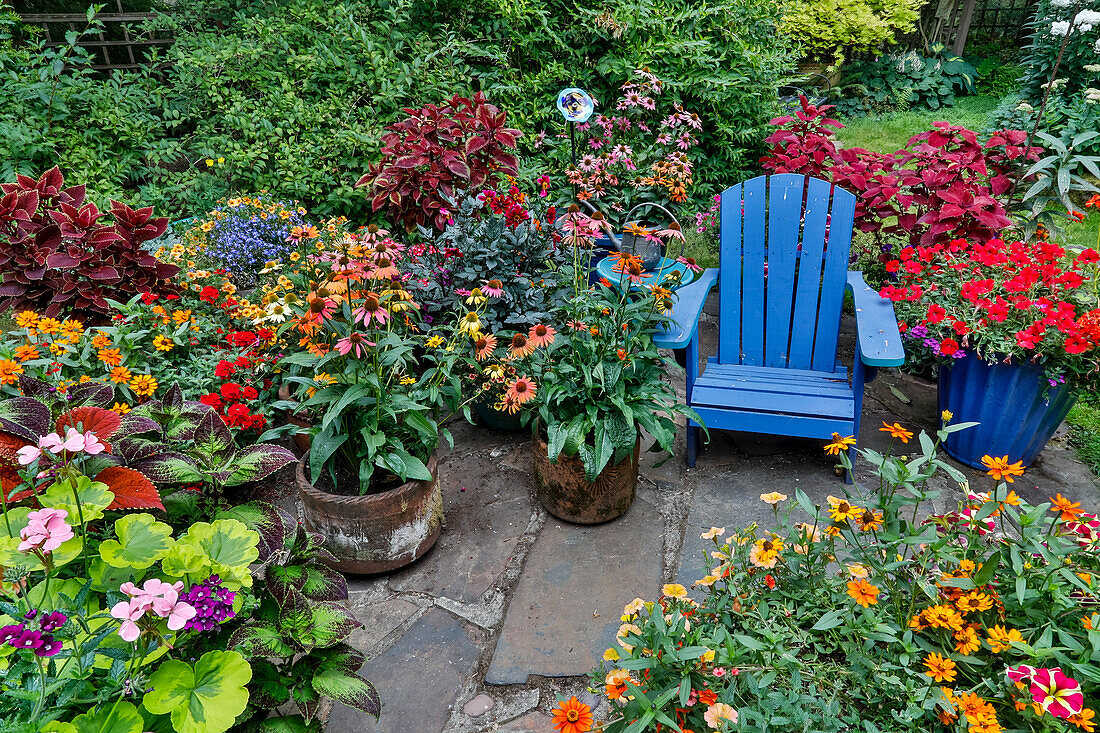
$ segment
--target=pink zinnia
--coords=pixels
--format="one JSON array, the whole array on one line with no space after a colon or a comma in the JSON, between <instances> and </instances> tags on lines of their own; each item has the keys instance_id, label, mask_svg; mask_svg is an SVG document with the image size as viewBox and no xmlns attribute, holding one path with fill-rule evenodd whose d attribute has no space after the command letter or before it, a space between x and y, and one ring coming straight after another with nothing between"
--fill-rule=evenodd
<instances>
[{"instance_id":1,"label":"pink zinnia","mask_svg":"<svg viewBox=\"0 0 1100 733\"><path fill-rule=\"evenodd\" d=\"M54 551L66 541L74 537L72 527L65 522L69 512L65 510L48 508L30 512L28 516L28 524L20 532L20 537L23 541L19 544L17 549L21 552L36 550L46 553Z\"/></svg>"},{"instance_id":2,"label":"pink zinnia","mask_svg":"<svg viewBox=\"0 0 1100 733\"><path fill-rule=\"evenodd\" d=\"M1083 706L1083 696L1079 684L1075 679L1067 677L1060 668L1042 668L1036 670L1031 676L1030 692L1034 701L1054 717L1065 719L1080 712Z\"/></svg>"}]
</instances>

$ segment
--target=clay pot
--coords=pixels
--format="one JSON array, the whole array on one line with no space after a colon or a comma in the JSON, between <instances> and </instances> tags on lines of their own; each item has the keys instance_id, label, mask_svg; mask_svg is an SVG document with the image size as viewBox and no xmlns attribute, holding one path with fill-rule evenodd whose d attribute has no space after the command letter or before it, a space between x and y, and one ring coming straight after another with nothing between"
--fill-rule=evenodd
<instances>
[{"instance_id":1,"label":"clay pot","mask_svg":"<svg viewBox=\"0 0 1100 733\"><path fill-rule=\"evenodd\" d=\"M606 466L593 483L586 479L583 464L579 458L561 455L555 464L548 459L548 444L543 436L539 435L533 440L534 468L538 499L546 510L559 519L578 524L597 524L617 518L628 510L635 497L639 469L640 439L632 454L617 464Z\"/></svg>"},{"instance_id":2,"label":"clay pot","mask_svg":"<svg viewBox=\"0 0 1100 733\"><path fill-rule=\"evenodd\" d=\"M309 433L302 432L292 436L296 448L300 455L308 454L311 446L312 439ZM307 419L304 413L298 413L287 411L284 417L286 423L309 429L313 423ZM288 385L284 384L279 387L277 395L278 399L288 401L291 399L291 393Z\"/></svg>"},{"instance_id":3,"label":"clay pot","mask_svg":"<svg viewBox=\"0 0 1100 733\"><path fill-rule=\"evenodd\" d=\"M408 565L426 553L437 542L443 523L443 501L437 473L437 460L433 455L426 464L433 477L431 481L410 481L396 488L377 494L350 496L331 494L310 484L306 478L307 456L300 459L296 471L296 481L302 505L305 528L325 536L325 547L339 560L329 565L342 573L363 574L387 572Z\"/></svg>"},{"instance_id":4,"label":"clay pot","mask_svg":"<svg viewBox=\"0 0 1100 733\"><path fill-rule=\"evenodd\" d=\"M518 414L510 414L504 411L496 410L488 400L482 399L474 402L473 406L481 424L493 430L504 432L516 432L524 429Z\"/></svg>"}]
</instances>

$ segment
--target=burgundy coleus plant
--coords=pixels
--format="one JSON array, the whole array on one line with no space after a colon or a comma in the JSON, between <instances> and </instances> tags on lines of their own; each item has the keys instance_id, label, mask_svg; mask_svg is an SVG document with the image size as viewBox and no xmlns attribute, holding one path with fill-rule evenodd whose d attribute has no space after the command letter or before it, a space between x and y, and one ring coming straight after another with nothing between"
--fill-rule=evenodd
<instances>
[{"instance_id":1,"label":"burgundy coleus plant","mask_svg":"<svg viewBox=\"0 0 1100 733\"><path fill-rule=\"evenodd\" d=\"M456 96L444 105L430 104L420 109L404 109L410 116L406 119L388 126L382 138L382 159L371 166L355 186L370 186L373 210L383 209L410 231L417 226L430 226L442 232L447 225L449 201L455 201L461 192L491 187L499 176L517 174L517 159L512 152L521 133L506 126L506 114L488 102L479 91L471 98Z\"/></svg>"},{"instance_id":2,"label":"burgundy coleus plant","mask_svg":"<svg viewBox=\"0 0 1100 733\"><path fill-rule=\"evenodd\" d=\"M1018 130L1001 130L982 143L971 130L943 122L934 122L934 129L911 138L905 148L885 155L860 148L838 149L834 135L843 125L827 115L833 107L813 105L803 96L800 109L793 115L776 118L770 124L779 128L765 140L772 147L761 160L764 169L776 173L796 173L825 178L857 195L855 224L860 231L908 240L912 245L944 244L959 237L978 242L989 241L1011 225L1001 197L1010 191L1020 166L1037 159L1040 149L1025 147L1026 133Z\"/></svg>"},{"instance_id":3,"label":"burgundy coleus plant","mask_svg":"<svg viewBox=\"0 0 1100 733\"><path fill-rule=\"evenodd\" d=\"M168 280L178 272L178 267L160 262L140 245L164 234L168 219L154 216L151 208L134 209L112 200L109 221L94 203L87 202L84 185L65 188L62 174L56 166L37 179L19 174L15 182L0 185L0 311L28 309L51 316L79 312L86 323L109 320L108 298L123 301L135 293L170 289Z\"/></svg>"}]
</instances>

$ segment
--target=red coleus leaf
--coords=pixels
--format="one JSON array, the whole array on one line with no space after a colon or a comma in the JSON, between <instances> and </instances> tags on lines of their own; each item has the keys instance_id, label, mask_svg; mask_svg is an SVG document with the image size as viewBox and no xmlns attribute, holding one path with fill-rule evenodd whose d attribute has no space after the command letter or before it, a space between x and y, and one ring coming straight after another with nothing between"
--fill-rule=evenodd
<instances>
[{"instance_id":1,"label":"red coleus leaf","mask_svg":"<svg viewBox=\"0 0 1100 733\"><path fill-rule=\"evenodd\" d=\"M33 491L29 488L19 492L11 493L23 482L18 473L17 452L21 448L31 444L31 443L13 434L0 431L0 490L6 502L13 502L18 501L31 495Z\"/></svg>"},{"instance_id":2,"label":"red coleus leaf","mask_svg":"<svg viewBox=\"0 0 1100 733\"><path fill-rule=\"evenodd\" d=\"M104 483L115 496L114 500L107 509L146 509L155 508L163 510L164 506L159 494L151 480L138 470L120 466L111 466L101 471L94 480Z\"/></svg>"},{"instance_id":3,"label":"red coleus leaf","mask_svg":"<svg viewBox=\"0 0 1100 733\"><path fill-rule=\"evenodd\" d=\"M111 410L92 406L81 406L68 411L59 417L55 427L59 435L63 435L68 427L72 427L84 432L94 432L97 438L103 441L109 440L121 425L121 416Z\"/></svg>"}]
</instances>

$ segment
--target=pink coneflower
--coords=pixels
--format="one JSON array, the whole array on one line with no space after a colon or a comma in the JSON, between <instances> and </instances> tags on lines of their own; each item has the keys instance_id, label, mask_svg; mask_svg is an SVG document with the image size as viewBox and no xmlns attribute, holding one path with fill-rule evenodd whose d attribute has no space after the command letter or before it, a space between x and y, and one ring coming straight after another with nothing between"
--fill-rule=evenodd
<instances>
[{"instance_id":1,"label":"pink coneflower","mask_svg":"<svg viewBox=\"0 0 1100 733\"><path fill-rule=\"evenodd\" d=\"M314 293L306 298L309 308L307 319L320 324L324 319L330 318L336 309L336 304L333 300L319 296Z\"/></svg>"},{"instance_id":2,"label":"pink coneflower","mask_svg":"<svg viewBox=\"0 0 1100 733\"><path fill-rule=\"evenodd\" d=\"M693 273L698 273L702 271L702 269L693 258L680 256L676 261L684 265Z\"/></svg>"},{"instance_id":3,"label":"pink coneflower","mask_svg":"<svg viewBox=\"0 0 1100 733\"><path fill-rule=\"evenodd\" d=\"M672 143L672 138L670 134L665 131L657 136L656 141L657 145L668 145Z\"/></svg>"},{"instance_id":4,"label":"pink coneflower","mask_svg":"<svg viewBox=\"0 0 1100 733\"><path fill-rule=\"evenodd\" d=\"M336 349L342 355L346 356L350 352L354 352L355 358L362 358L365 352L367 346L375 346L376 344L367 340L363 334L357 332L353 332L336 343Z\"/></svg>"},{"instance_id":5,"label":"pink coneflower","mask_svg":"<svg viewBox=\"0 0 1100 733\"><path fill-rule=\"evenodd\" d=\"M642 105L643 101L642 95L635 89L630 90L625 92L623 97L618 106L619 109L623 109Z\"/></svg>"},{"instance_id":6,"label":"pink coneflower","mask_svg":"<svg viewBox=\"0 0 1100 733\"><path fill-rule=\"evenodd\" d=\"M382 307L378 296L374 293L368 293L358 308L354 311L354 318L361 323L368 328L373 318L381 327L390 318L390 314L386 309Z\"/></svg>"},{"instance_id":7,"label":"pink coneflower","mask_svg":"<svg viewBox=\"0 0 1100 733\"><path fill-rule=\"evenodd\" d=\"M603 147L605 140L598 138L591 138L588 143L590 148L597 150L601 149Z\"/></svg>"},{"instance_id":8,"label":"pink coneflower","mask_svg":"<svg viewBox=\"0 0 1100 733\"><path fill-rule=\"evenodd\" d=\"M526 376L522 376L509 386L505 396L514 401L516 405L521 405L532 399L536 396L536 387L534 381Z\"/></svg>"},{"instance_id":9,"label":"pink coneflower","mask_svg":"<svg viewBox=\"0 0 1100 733\"><path fill-rule=\"evenodd\" d=\"M598 160L596 156L590 153L582 154L578 167L585 172L591 172L597 169L599 166Z\"/></svg>"},{"instance_id":10,"label":"pink coneflower","mask_svg":"<svg viewBox=\"0 0 1100 733\"><path fill-rule=\"evenodd\" d=\"M490 357L493 353L497 345L497 338L492 334L479 336L474 342L475 356L476 361L482 361Z\"/></svg>"},{"instance_id":11,"label":"pink coneflower","mask_svg":"<svg viewBox=\"0 0 1100 733\"><path fill-rule=\"evenodd\" d=\"M677 146L682 150L687 150L691 148L694 143L694 139L690 134L685 132L677 139Z\"/></svg>"},{"instance_id":12,"label":"pink coneflower","mask_svg":"<svg viewBox=\"0 0 1100 733\"><path fill-rule=\"evenodd\" d=\"M529 330L528 337L530 344L536 348L546 347L554 343L556 330L551 327L541 324L533 325Z\"/></svg>"},{"instance_id":13,"label":"pink coneflower","mask_svg":"<svg viewBox=\"0 0 1100 733\"><path fill-rule=\"evenodd\" d=\"M502 281L494 278L484 282L484 283L481 289L484 294L490 297L502 297L504 293Z\"/></svg>"},{"instance_id":14,"label":"pink coneflower","mask_svg":"<svg viewBox=\"0 0 1100 733\"><path fill-rule=\"evenodd\" d=\"M575 320L571 320L567 322L567 326L572 329L578 331L583 331L588 329L588 327L585 323Z\"/></svg>"},{"instance_id":15,"label":"pink coneflower","mask_svg":"<svg viewBox=\"0 0 1100 733\"><path fill-rule=\"evenodd\" d=\"M367 275L371 279L391 279L399 275L399 273L390 257L384 255L376 258L374 262L374 269Z\"/></svg>"},{"instance_id":16,"label":"pink coneflower","mask_svg":"<svg viewBox=\"0 0 1100 733\"><path fill-rule=\"evenodd\" d=\"M533 352L535 347L529 341L528 337L521 333L517 333L512 338L509 349L509 356L512 358L521 358L525 357Z\"/></svg>"},{"instance_id":17,"label":"pink coneflower","mask_svg":"<svg viewBox=\"0 0 1100 733\"><path fill-rule=\"evenodd\" d=\"M654 100L650 97L645 97L640 100L640 104L644 109L649 110L655 110L656 105ZM641 123L638 124L641 126Z\"/></svg>"},{"instance_id":18,"label":"pink coneflower","mask_svg":"<svg viewBox=\"0 0 1100 733\"><path fill-rule=\"evenodd\" d=\"M671 222L668 228L656 231L656 236L661 239L671 239L683 242L685 241L685 237L680 227L676 222Z\"/></svg>"}]
</instances>

